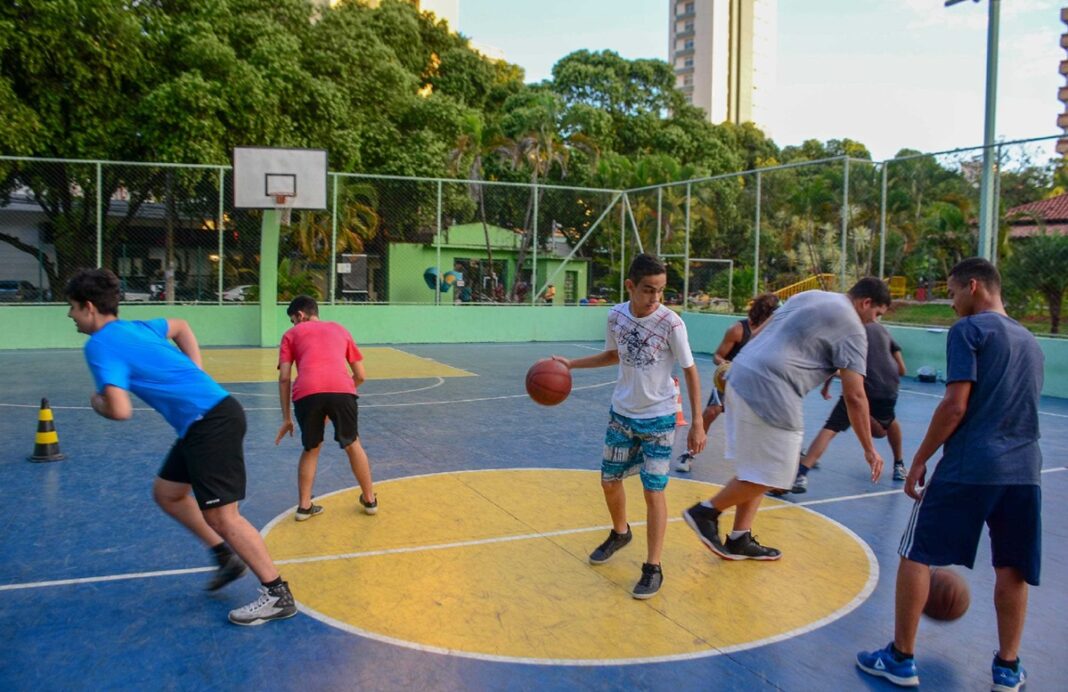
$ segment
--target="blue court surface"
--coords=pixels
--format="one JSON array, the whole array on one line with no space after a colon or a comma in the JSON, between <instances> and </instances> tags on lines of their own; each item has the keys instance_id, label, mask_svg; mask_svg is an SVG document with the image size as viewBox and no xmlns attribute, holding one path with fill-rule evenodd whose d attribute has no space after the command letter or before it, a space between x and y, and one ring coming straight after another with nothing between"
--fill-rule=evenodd
<instances>
[{"instance_id":1,"label":"blue court surface","mask_svg":"<svg viewBox=\"0 0 1068 692\"><path fill-rule=\"evenodd\" d=\"M574 391L562 405L538 407L524 394L524 372L536 359L556 353L574 358L598 351L596 342L393 346L427 367L377 379L371 359L360 399L360 434L372 464L381 510L374 518L356 512L354 481L341 450L326 442L314 491L328 511L309 522L294 523L298 442L273 443L280 420L276 383L262 379L225 384L247 410L248 492L240 510L264 535L301 608L296 618L247 629L228 624L226 612L255 598L256 580L250 575L212 595L201 590L213 566L206 549L154 505L151 482L174 437L169 425L139 402L132 421L117 423L97 417L87 406L92 383L79 350L0 352L6 383L0 395L0 463L7 503L0 530L0 690L132 689L467 690L593 689L895 690L855 669L855 651L883 647L892 637L896 550L912 504L887 474L873 486L852 433L837 436L811 477L808 493L765 502L753 528L763 542L783 549L784 559L774 563L724 562L705 550L678 518L683 506L710 495L732 475L723 455L723 422L713 423L708 446L689 474L672 473L662 593L645 602L629 597L645 551L644 506L638 485L627 485L634 543L605 566L589 566L584 556L601 542L610 523L597 478L615 368L574 371ZM1031 690L1064 690L1068 682L1068 468L1068 400L1044 399L1041 406L1044 518L1042 586L1032 589L1022 652ZM971 588L971 608L958 622L921 624L916 660L924 689L989 690L991 652L997 648L990 555L984 539L973 571L960 568ZM945 386L905 379L898 403L909 462ZM51 400L64 461L30 464L41 397ZM806 444L814 437L834 404L813 392L806 401ZM712 381L712 359L699 355L705 394ZM674 454L685 448L685 428L679 429ZM886 441L876 442L890 468Z\"/></svg>"}]
</instances>

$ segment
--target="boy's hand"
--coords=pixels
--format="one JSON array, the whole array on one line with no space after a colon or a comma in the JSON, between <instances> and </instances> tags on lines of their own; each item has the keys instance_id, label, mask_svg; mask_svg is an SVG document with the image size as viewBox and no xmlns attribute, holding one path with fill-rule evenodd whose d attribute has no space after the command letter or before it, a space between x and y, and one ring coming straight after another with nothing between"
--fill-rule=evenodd
<instances>
[{"instance_id":1,"label":"boy's hand","mask_svg":"<svg viewBox=\"0 0 1068 692\"><path fill-rule=\"evenodd\" d=\"M571 367L571 361L567 358L562 356L554 355L550 359L563 363L570 371Z\"/></svg>"},{"instance_id":2,"label":"boy's hand","mask_svg":"<svg viewBox=\"0 0 1068 692\"><path fill-rule=\"evenodd\" d=\"M281 426L276 437L275 444L278 445L288 432L289 437L292 437L294 433L294 425L292 420L285 420Z\"/></svg>"},{"instance_id":3,"label":"boy's hand","mask_svg":"<svg viewBox=\"0 0 1068 692\"><path fill-rule=\"evenodd\" d=\"M687 439L687 446L689 453L695 456L701 453L705 448L707 441L707 437L702 423L695 421L691 424Z\"/></svg>"}]
</instances>

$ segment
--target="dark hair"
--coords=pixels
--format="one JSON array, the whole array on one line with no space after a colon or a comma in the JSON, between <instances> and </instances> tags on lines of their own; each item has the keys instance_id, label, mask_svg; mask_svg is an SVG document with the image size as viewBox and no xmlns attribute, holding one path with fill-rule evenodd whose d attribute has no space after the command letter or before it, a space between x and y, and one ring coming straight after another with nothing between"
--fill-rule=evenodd
<instances>
[{"instance_id":1,"label":"dark hair","mask_svg":"<svg viewBox=\"0 0 1068 692\"><path fill-rule=\"evenodd\" d=\"M855 300L867 299L871 299L873 304L883 306L889 306L891 303L891 298L888 286L881 279L874 277L864 277L856 282L848 292L849 297Z\"/></svg>"},{"instance_id":2,"label":"dark hair","mask_svg":"<svg viewBox=\"0 0 1068 692\"><path fill-rule=\"evenodd\" d=\"M101 269L79 269L69 280L66 286L65 291L67 298L80 304L92 303L101 314L117 316L121 292L121 284L119 279L111 270Z\"/></svg>"},{"instance_id":3,"label":"dark hair","mask_svg":"<svg viewBox=\"0 0 1068 692\"><path fill-rule=\"evenodd\" d=\"M989 291L1000 294L1001 286L1001 278L998 269L988 260L978 257L972 257L963 260L954 266L948 276L960 283L966 283L973 279L985 286Z\"/></svg>"},{"instance_id":4,"label":"dark hair","mask_svg":"<svg viewBox=\"0 0 1068 692\"><path fill-rule=\"evenodd\" d=\"M646 276L654 276L668 273L666 267L657 257L643 253L637 255L632 261L628 270L627 277L632 283L637 284Z\"/></svg>"},{"instance_id":5,"label":"dark hair","mask_svg":"<svg viewBox=\"0 0 1068 692\"><path fill-rule=\"evenodd\" d=\"M290 316L296 315L299 311L308 316L318 316L318 306L315 299L307 295L299 295L291 301L287 309L287 315Z\"/></svg>"},{"instance_id":6,"label":"dark hair","mask_svg":"<svg viewBox=\"0 0 1068 692\"><path fill-rule=\"evenodd\" d=\"M748 311L748 318L752 327L758 326L767 320L777 308L779 304L779 299L777 295L773 293L763 293L753 299Z\"/></svg>"}]
</instances>

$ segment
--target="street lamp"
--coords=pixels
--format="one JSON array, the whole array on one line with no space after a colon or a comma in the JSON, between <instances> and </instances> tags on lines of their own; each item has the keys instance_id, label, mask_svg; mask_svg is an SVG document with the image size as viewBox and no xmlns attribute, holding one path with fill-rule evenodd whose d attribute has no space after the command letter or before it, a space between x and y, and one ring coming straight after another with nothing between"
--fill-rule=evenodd
<instances>
[{"instance_id":1,"label":"street lamp","mask_svg":"<svg viewBox=\"0 0 1068 692\"><path fill-rule=\"evenodd\" d=\"M991 260L995 234L994 223L994 138L997 94L998 41L1000 0L989 0L987 36L985 108L982 172L980 187L980 205L978 255ZM944 7L950 7L965 0L945 0Z\"/></svg>"}]
</instances>

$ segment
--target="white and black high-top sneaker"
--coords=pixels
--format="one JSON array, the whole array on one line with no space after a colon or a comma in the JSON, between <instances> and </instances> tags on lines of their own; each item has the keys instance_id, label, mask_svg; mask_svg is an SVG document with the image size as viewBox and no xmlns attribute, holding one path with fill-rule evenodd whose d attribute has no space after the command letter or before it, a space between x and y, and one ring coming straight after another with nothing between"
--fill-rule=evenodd
<instances>
[{"instance_id":1,"label":"white and black high-top sneaker","mask_svg":"<svg viewBox=\"0 0 1068 692\"><path fill-rule=\"evenodd\" d=\"M284 619L295 616L297 612L294 599L289 589L287 581L273 587L261 587L259 599L243 607L233 610L229 614L229 619L232 623L244 626L253 626L263 624L271 620Z\"/></svg>"}]
</instances>

